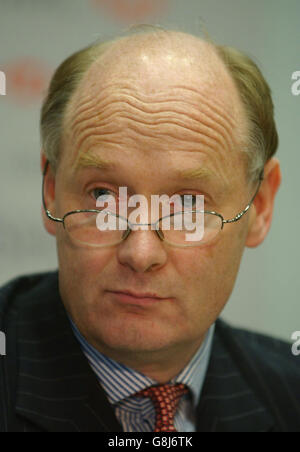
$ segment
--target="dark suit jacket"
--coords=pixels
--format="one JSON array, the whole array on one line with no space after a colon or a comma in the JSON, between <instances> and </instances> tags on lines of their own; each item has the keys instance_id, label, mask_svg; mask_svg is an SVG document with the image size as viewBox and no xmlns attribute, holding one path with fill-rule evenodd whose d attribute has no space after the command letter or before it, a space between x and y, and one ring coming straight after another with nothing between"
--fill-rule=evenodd
<instances>
[{"instance_id":1,"label":"dark suit jacket","mask_svg":"<svg viewBox=\"0 0 300 452\"><path fill-rule=\"evenodd\" d=\"M19 277L0 289L0 330L6 333L6 356L0 357L0 432L38 432L42 431L59 432L123 432L121 427L107 398L73 334L58 291L58 272L52 272ZM216 324L212 353L197 412L197 432L263 432L300 431L300 358L292 355L290 345L266 336L231 327L219 319Z\"/></svg>"}]
</instances>

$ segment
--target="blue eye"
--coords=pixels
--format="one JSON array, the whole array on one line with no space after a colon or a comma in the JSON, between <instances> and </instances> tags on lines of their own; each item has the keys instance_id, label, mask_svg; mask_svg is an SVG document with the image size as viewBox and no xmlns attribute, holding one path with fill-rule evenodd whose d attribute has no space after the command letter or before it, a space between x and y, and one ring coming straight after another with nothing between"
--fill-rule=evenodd
<instances>
[{"instance_id":1,"label":"blue eye","mask_svg":"<svg viewBox=\"0 0 300 452\"><path fill-rule=\"evenodd\" d=\"M183 194L185 195L180 195L181 199L182 197L182 203L183 207L185 205L188 207L196 207L196 195L192 194Z\"/></svg>"},{"instance_id":2,"label":"blue eye","mask_svg":"<svg viewBox=\"0 0 300 452\"><path fill-rule=\"evenodd\" d=\"M112 193L109 189L101 188L95 188L97 189L93 189L91 193L93 194L96 200L101 196L104 196L108 194L108 195Z\"/></svg>"}]
</instances>

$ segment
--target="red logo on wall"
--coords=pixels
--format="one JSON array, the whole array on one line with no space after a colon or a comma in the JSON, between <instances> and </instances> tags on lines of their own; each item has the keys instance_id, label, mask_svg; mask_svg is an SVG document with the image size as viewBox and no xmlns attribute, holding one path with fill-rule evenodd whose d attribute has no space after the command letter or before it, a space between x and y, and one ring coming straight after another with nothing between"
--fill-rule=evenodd
<instances>
[{"instance_id":1,"label":"red logo on wall","mask_svg":"<svg viewBox=\"0 0 300 452\"><path fill-rule=\"evenodd\" d=\"M125 22L142 20L154 14L162 14L166 9L168 5L169 0L91 0L92 4L97 7L100 7L104 10L108 12L113 18Z\"/></svg>"},{"instance_id":2,"label":"red logo on wall","mask_svg":"<svg viewBox=\"0 0 300 452\"><path fill-rule=\"evenodd\" d=\"M32 57L23 57L16 61L6 64L4 69L6 76L6 80L7 84L6 89L7 98L13 98L17 103L24 104L33 103L41 100L42 96L45 95L51 76L52 71L50 69L46 64Z\"/></svg>"}]
</instances>

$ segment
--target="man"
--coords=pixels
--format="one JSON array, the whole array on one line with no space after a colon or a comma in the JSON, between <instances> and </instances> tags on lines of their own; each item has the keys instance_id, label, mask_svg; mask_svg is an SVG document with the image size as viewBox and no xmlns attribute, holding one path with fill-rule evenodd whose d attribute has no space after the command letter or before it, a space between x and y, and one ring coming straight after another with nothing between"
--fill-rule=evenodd
<instances>
[{"instance_id":1,"label":"man","mask_svg":"<svg viewBox=\"0 0 300 452\"><path fill-rule=\"evenodd\" d=\"M123 37L106 43L92 45L68 58L55 73L43 106L41 119L44 222L47 232L56 236L59 266L58 272L25 276L12 281L1 289L1 330L6 333L7 351L1 362L1 431L95 431L99 432L180 431L300 431L299 363L285 342L231 327L218 318L232 292L245 246L256 247L262 243L270 229L275 197L281 181L279 161L274 157L278 143L270 91L257 66L239 51L206 42L189 34L154 29L149 32ZM204 195L204 234L198 242L187 242L182 231L127 228L127 217L125 230L100 231L98 196L112 196L118 209L107 216L120 215L121 201L118 196L120 187L127 187L128 197L138 194L150 201L152 195L187 195L192 204L198 195ZM146 224L162 224L152 217Z\"/></svg>"}]
</instances>

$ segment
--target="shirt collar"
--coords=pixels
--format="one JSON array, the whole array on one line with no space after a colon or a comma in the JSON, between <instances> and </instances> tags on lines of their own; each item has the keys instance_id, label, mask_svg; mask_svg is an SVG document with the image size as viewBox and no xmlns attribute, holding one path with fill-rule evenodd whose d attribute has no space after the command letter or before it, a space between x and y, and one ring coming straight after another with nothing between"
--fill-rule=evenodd
<instances>
[{"instance_id":1,"label":"shirt collar","mask_svg":"<svg viewBox=\"0 0 300 452\"><path fill-rule=\"evenodd\" d=\"M89 363L106 393L109 401L113 405L131 396L137 392L144 389L149 386L157 384L157 382L139 372L124 365L112 359L96 350L82 335L75 324L69 316L73 331L81 346L83 352L87 358ZM191 392L194 406L198 404L210 356L215 324L212 324L207 332L204 340L199 348L188 364L183 368L177 376L170 381L172 383L183 383L187 385Z\"/></svg>"}]
</instances>

